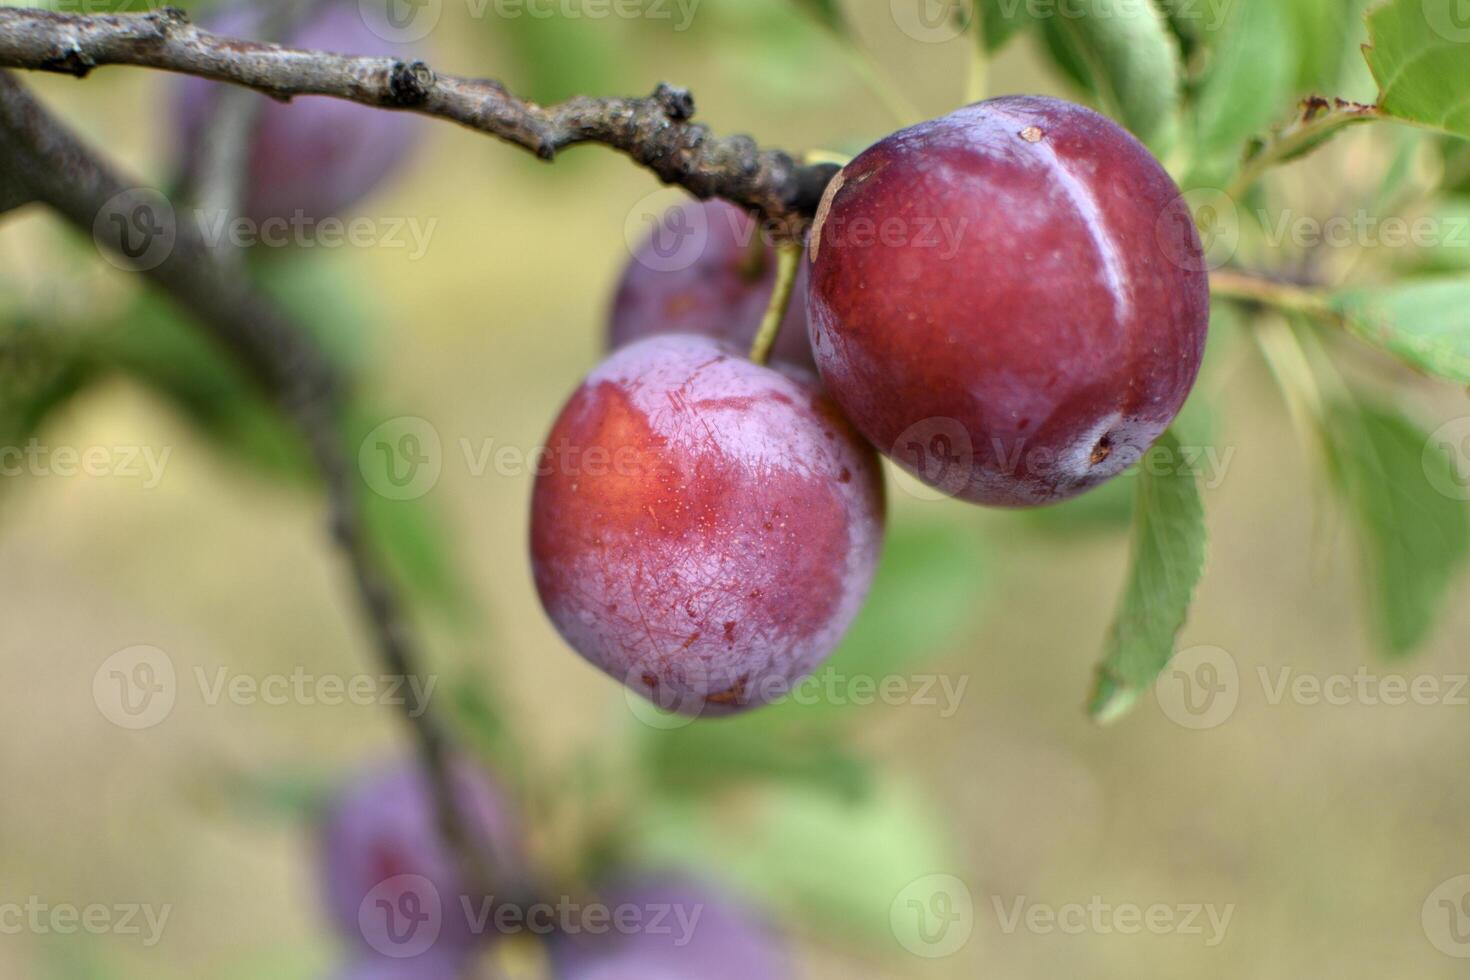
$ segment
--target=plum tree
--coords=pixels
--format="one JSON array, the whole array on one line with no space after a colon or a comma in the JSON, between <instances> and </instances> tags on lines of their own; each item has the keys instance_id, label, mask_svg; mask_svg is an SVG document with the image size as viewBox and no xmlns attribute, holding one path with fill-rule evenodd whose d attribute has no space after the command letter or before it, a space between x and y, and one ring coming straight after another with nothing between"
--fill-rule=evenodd
<instances>
[{"instance_id":1,"label":"plum tree","mask_svg":"<svg viewBox=\"0 0 1470 980\"><path fill-rule=\"evenodd\" d=\"M552 961L560 980L781 980L792 975L786 952L763 922L751 911L701 880L680 875L642 876L611 882L601 890L602 903L615 914L621 912L642 927L630 932L616 930L597 934L567 934L558 936L551 946Z\"/></svg>"},{"instance_id":2,"label":"plum tree","mask_svg":"<svg viewBox=\"0 0 1470 980\"><path fill-rule=\"evenodd\" d=\"M462 869L443 841L429 781L420 767L402 764L369 772L347 787L325 812L319 832L323 894L329 917L342 933L365 947L366 963L378 962L375 954L397 959L449 956L475 945L475 917L484 896L472 894ZM518 838L511 814L496 787L479 771L461 762L451 773L459 807L482 849L494 854L497 859L519 865Z\"/></svg>"},{"instance_id":3,"label":"plum tree","mask_svg":"<svg viewBox=\"0 0 1470 980\"><path fill-rule=\"evenodd\" d=\"M776 264L772 249L747 211L714 199L706 202L691 202L670 210L637 248L616 289L609 318L608 347L612 350L648 336L671 333L690 333L721 339L743 349L751 345L775 284ZM815 369L806 329L806 275L801 273L771 358Z\"/></svg>"},{"instance_id":4,"label":"plum tree","mask_svg":"<svg viewBox=\"0 0 1470 980\"><path fill-rule=\"evenodd\" d=\"M369 107L325 97L301 96L284 103L260 96L246 154L242 215L258 224L272 218L315 221L344 212L371 192L404 161L415 141L416 120L407 114L377 111ZM355 3L329 0L318 4L283 40L293 45L361 54L406 56L401 46L390 45L369 30ZM180 82L177 95L176 126L183 174L194 179L203 161L202 147L219 98L229 87L191 76ZM237 36L258 36L267 29L272 5L240 4L225 9L211 26L214 31Z\"/></svg>"},{"instance_id":5,"label":"plum tree","mask_svg":"<svg viewBox=\"0 0 1470 980\"><path fill-rule=\"evenodd\" d=\"M1208 322L1208 282L1194 221L1174 182L1142 145L1118 125L1089 109L1044 97L1005 97L973 105L891 135L852 160L830 184L811 233L809 311L812 344L823 380L855 426L879 448L921 479L953 495L986 505L1031 506L1067 499L1120 473L1162 434L1184 403L1198 373Z\"/></svg>"},{"instance_id":6,"label":"plum tree","mask_svg":"<svg viewBox=\"0 0 1470 980\"><path fill-rule=\"evenodd\" d=\"M646 339L616 352L584 380L553 426L533 492L530 553L541 602L564 638L589 661L667 709L693 714L725 714L775 699L829 655L855 614L870 584L881 544L884 496L877 458L805 372L762 367L709 337L674 335Z\"/></svg>"}]
</instances>

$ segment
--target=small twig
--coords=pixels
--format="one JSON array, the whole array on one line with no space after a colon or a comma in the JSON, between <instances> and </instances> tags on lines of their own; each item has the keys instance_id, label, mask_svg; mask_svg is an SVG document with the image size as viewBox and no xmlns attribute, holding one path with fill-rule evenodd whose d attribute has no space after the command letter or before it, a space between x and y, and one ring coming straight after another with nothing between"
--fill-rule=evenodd
<instances>
[{"instance_id":1,"label":"small twig","mask_svg":"<svg viewBox=\"0 0 1470 980\"><path fill-rule=\"evenodd\" d=\"M757 364L765 364L776 341L790 303L804 250L800 242L780 242L776 248L777 268L774 288L751 348L749 358Z\"/></svg>"},{"instance_id":2,"label":"small twig","mask_svg":"<svg viewBox=\"0 0 1470 980\"><path fill-rule=\"evenodd\" d=\"M394 591L380 573L360 525L357 487L338 427L340 379L305 333L245 280L213 261L207 245L190 221L173 222L176 241L157 265L142 272L194 318L198 326L238 358L299 428L322 475L330 505L330 528L349 566L380 657L388 673L409 678L420 673L418 657ZM127 256L129 231L123 222L98 221L112 202L137 190L51 115L9 73L0 71L0 167L21 173L34 195L103 247ZM404 712L433 786L445 836L477 889L485 887L492 864L468 831L451 784L448 740L433 712Z\"/></svg>"},{"instance_id":3,"label":"small twig","mask_svg":"<svg viewBox=\"0 0 1470 980\"><path fill-rule=\"evenodd\" d=\"M1254 275L1234 269L1220 269L1210 275L1210 289L1214 295L1229 299L1266 305L1287 312L1302 314L1318 318L1327 318L1335 316L1327 299L1322 293L1307 287Z\"/></svg>"},{"instance_id":4,"label":"small twig","mask_svg":"<svg viewBox=\"0 0 1470 980\"><path fill-rule=\"evenodd\" d=\"M1231 200L1240 201L1261 176L1271 168L1303 155L1348 125L1383 118L1377 107L1338 99L1330 101L1317 96L1302 101L1300 115L1289 124L1255 146L1226 191Z\"/></svg>"},{"instance_id":5,"label":"small twig","mask_svg":"<svg viewBox=\"0 0 1470 980\"><path fill-rule=\"evenodd\" d=\"M0 7L0 66L83 75L103 65L134 65L189 74L250 87L280 100L307 94L333 97L387 109L405 110L447 119L527 149L546 161L568 146L595 142L621 151L668 183L680 185L699 198L721 197L760 213L795 239L806 228L835 169L825 165L802 167L785 152L760 149L749 136L715 137L706 126L689 122L696 109L689 91L662 84L646 98L575 98L550 107L516 98L499 81L438 74L422 61L405 62L389 58L342 55L220 37L191 25L183 12L170 8L141 14L75 15L34 9Z\"/></svg>"}]
</instances>

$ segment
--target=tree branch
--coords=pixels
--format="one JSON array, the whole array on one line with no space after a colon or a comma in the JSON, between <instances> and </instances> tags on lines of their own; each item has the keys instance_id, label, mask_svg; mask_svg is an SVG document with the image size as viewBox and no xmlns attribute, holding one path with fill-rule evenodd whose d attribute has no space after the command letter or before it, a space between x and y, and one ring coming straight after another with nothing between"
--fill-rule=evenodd
<instances>
[{"instance_id":1,"label":"tree branch","mask_svg":"<svg viewBox=\"0 0 1470 980\"><path fill-rule=\"evenodd\" d=\"M0 66L84 76L98 66L124 64L167 70L245 86L282 100L298 95L330 96L386 109L406 110L446 119L527 149L546 161L568 146L596 142L623 152L667 183L680 185L699 198L721 197L761 213L796 238L807 226L836 167L828 163L804 167L783 151L761 150L749 136L715 137L706 126L690 122L695 107L690 92L661 83L649 98L575 98L551 107L515 98L499 81L438 74L422 61L406 62L390 58L341 55L221 37L191 25L184 13L172 7L142 14L76 15L33 9L0 7Z\"/></svg>"},{"instance_id":2,"label":"tree branch","mask_svg":"<svg viewBox=\"0 0 1470 980\"><path fill-rule=\"evenodd\" d=\"M197 229L188 221L173 221L175 242L158 264L141 272L193 317L199 326L241 361L298 427L322 476L330 506L330 531L347 561L380 657L388 674L407 677L420 674L419 659L394 592L377 567L360 523L357 485L339 428L340 378L303 331L245 281L216 262ZM122 195L137 194L137 185L124 179L52 116L26 90L16 77L0 70L0 173L19 174L27 189L104 248L128 256L130 228L123 223L98 220ZM434 790L444 833L476 888L486 888L492 860L481 851L490 844L469 835L452 788L448 740L431 711L404 712ZM170 217L154 213L148 217L156 223Z\"/></svg>"},{"instance_id":3,"label":"tree branch","mask_svg":"<svg viewBox=\"0 0 1470 980\"><path fill-rule=\"evenodd\" d=\"M10 211L34 200L34 195L21 179L20 174L0 156L0 214Z\"/></svg>"}]
</instances>

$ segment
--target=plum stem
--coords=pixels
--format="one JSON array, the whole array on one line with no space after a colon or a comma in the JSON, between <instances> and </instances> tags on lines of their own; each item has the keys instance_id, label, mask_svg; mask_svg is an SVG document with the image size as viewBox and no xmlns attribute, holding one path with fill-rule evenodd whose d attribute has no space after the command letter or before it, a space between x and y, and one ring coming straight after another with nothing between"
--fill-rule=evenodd
<instances>
[{"instance_id":1,"label":"plum stem","mask_svg":"<svg viewBox=\"0 0 1470 980\"><path fill-rule=\"evenodd\" d=\"M767 243L758 221L752 225L752 234L737 268L738 273L746 282L757 282L765 275L769 258Z\"/></svg>"},{"instance_id":2,"label":"plum stem","mask_svg":"<svg viewBox=\"0 0 1470 980\"><path fill-rule=\"evenodd\" d=\"M1303 100L1300 113L1292 122L1259 144L1245 162L1225 193L1233 200L1240 201L1269 169L1301 157L1320 146L1339 131L1352 124L1385 118L1376 107L1339 99L1329 100L1319 97Z\"/></svg>"},{"instance_id":3,"label":"plum stem","mask_svg":"<svg viewBox=\"0 0 1470 980\"><path fill-rule=\"evenodd\" d=\"M781 242L776 248L777 265L775 286L750 351L750 359L757 364L765 364L776 341L790 303L804 250L800 242Z\"/></svg>"}]
</instances>

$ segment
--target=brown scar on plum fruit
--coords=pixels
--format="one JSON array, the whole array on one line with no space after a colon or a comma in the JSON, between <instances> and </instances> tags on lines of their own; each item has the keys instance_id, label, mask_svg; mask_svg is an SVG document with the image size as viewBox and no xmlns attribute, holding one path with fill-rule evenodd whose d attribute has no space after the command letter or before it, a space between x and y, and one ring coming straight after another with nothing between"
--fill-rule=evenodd
<instances>
[{"instance_id":1,"label":"brown scar on plum fruit","mask_svg":"<svg viewBox=\"0 0 1470 980\"><path fill-rule=\"evenodd\" d=\"M738 679L734 685L723 691L705 696L705 701L712 704L723 705L740 704L744 703L746 688L749 679L747 674Z\"/></svg>"}]
</instances>

